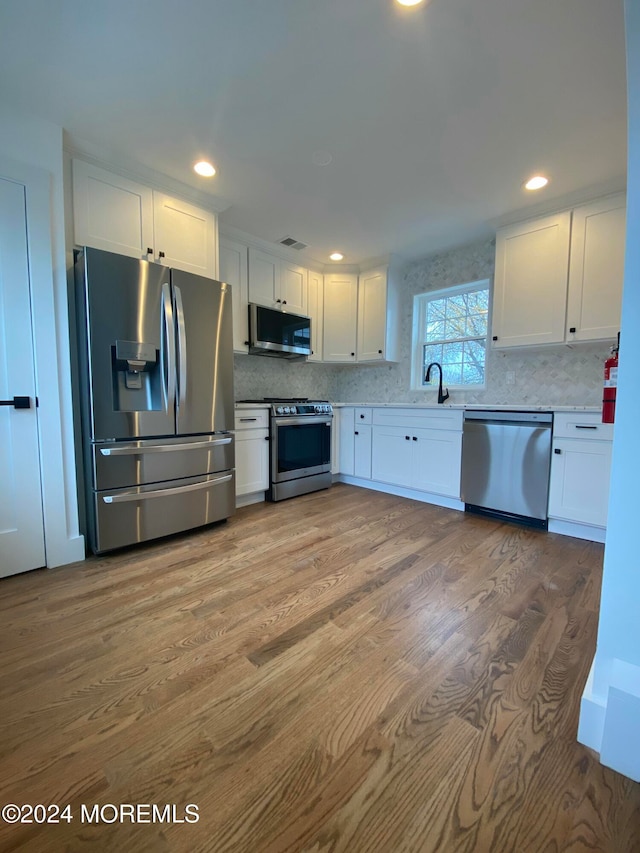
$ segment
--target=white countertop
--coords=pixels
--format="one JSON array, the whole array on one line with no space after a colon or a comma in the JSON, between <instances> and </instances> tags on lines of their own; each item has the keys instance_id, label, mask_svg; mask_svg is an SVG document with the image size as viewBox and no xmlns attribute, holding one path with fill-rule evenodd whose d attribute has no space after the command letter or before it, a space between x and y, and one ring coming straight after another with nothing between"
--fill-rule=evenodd
<instances>
[{"instance_id":1,"label":"white countertop","mask_svg":"<svg viewBox=\"0 0 640 853\"><path fill-rule=\"evenodd\" d=\"M600 406L572 406L552 405L548 406L519 404L493 404L489 403L477 404L432 404L398 403L389 404L383 403L360 402L356 403L348 402L349 403L334 402L333 406L338 408L343 407L390 408L448 409L470 410L530 411L551 412L589 412L598 413L602 410Z\"/></svg>"}]
</instances>

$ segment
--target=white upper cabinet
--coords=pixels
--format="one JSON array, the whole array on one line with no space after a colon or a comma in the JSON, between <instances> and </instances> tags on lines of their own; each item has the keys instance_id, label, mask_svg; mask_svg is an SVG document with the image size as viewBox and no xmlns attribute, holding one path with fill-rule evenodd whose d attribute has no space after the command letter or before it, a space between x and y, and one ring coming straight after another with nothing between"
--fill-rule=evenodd
<instances>
[{"instance_id":1,"label":"white upper cabinet","mask_svg":"<svg viewBox=\"0 0 640 853\"><path fill-rule=\"evenodd\" d=\"M324 276L324 315L323 360L327 362L356 362L356 353L358 293L358 280L356 274L332 273Z\"/></svg>"},{"instance_id":2,"label":"white upper cabinet","mask_svg":"<svg viewBox=\"0 0 640 853\"><path fill-rule=\"evenodd\" d=\"M133 257L156 261L178 269L216 279L217 218L213 212L172 197L80 160L73 160L74 237L76 245L84 245Z\"/></svg>"},{"instance_id":3,"label":"white upper cabinet","mask_svg":"<svg viewBox=\"0 0 640 853\"><path fill-rule=\"evenodd\" d=\"M154 259L158 262L177 269L212 278L216 278L216 260L215 256L216 234L216 217L214 213L154 190L153 194L154 210Z\"/></svg>"},{"instance_id":4,"label":"white upper cabinet","mask_svg":"<svg viewBox=\"0 0 640 853\"><path fill-rule=\"evenodd\" d=\"M581 341L614 338L620 329L621 306L624 271L626 216L626 200L623 193L593 202L575 209L573 213L566 332L568 341Z\"/></svg>"},{"instance_id":5,"label":"white upper cabinet","mask_svg":"<svg viewBox=\"0 0 640 853\"><path fill-rule=\"evenodd\" d=\"M308 272L308 315L311 319L311 345L312 353L307 360L319 362L323 360L323 330L324 308L324 279L323 274L310 270Z\"/></svg>"},{"instance_id":6,"label":"white upper cabinet","mask_svg":"<svg viewBox=\"0 0 640 853\"><path fill-rule=\"evenodd\" d=\"M563 342L565 337L565 318L571 218L570 211L518 224L499 231L496 238L496 261L493 300L492 339L495 347L506 347L547 344Z\"/></svg>"},{"instance_id":7,"label":"white upper cabinet","mask_svg":"<svg viewBox=\"0 0 640 853\"><path fill-rule=\"evenodd\" d=\"M385 265L357 275L336 272L325 276L324 321L324 341L323 360L337 362L381 362L398 360L398 330L399 318L397 289L388 274L388 269Z\"/></svg>"},{"instance_id":8,"label":"white upper cabinet","mask_svg":"<svg viewBox=\"0 0 640 853\"><path fill-rule=\"evenodd\" d=\"M137 258L152 259L153 251L153 193L151 189L82 161L73 160L73 173L74 238L77 245L88 246Z\"/></svg>"},{"instance_id":9,"label":"white upper cabinet","mask_svg":"<svg viewBox=\"0 0 640 853\"><path fill-rule=\"evenodd\" d=\"M249 301L271 307L283 307L286 311L306 316L307 306L307 270L301 267L255 247L249 246Z\"/></svg>"},{"instance_id":10,"label":"white upper cabinet","mask_svg":"<svg viewBox=\"0 0 640 853\"><path fill-rule=\"evenodd\" d=\"M231 285L232 289L233 323L233 343L234 351L242 353L248 353L248 250L247 246L221 235L219 242L219 248L220 260L219 264L221 280Z\"/></svg>"},{"instance_id":11,"label":"white upper cabinet","mask_svg":"<svg viewBox=\"0 0 640 853\"><path fill-rule=\"evenodd\" d=\"M568 211L514 225L499 231L496 238L496 264L494 285L492 338L494 347L499 348L608 339L614 338L619 330L624 269L625 229L625 196L620 194L600 199Z\"/></svg>"},{"instance_id":12,"label":"white upper cabinet","mask_svg":"<svg viewBox=\"0 0 640 853\"><path fill-rule=\"evenodd\" d=\"M384 359L387 317L387 276L386 269L377 269L360 274L358 286L358 320L357 343L357 361L378 361Z\"/></svg>"}]
</instances>

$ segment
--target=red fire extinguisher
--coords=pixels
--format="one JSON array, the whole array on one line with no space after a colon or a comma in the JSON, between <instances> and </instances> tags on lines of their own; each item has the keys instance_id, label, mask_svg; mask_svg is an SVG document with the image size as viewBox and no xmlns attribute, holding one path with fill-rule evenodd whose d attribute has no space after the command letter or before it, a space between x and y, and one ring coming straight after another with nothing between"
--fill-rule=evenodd
<instances>
[{"instance_id":1,"label":"red fire extinguisher","mask_svg":"<svg viewBox=\"0 0 640 853\"><path fill-rule=\"evenodd\" d=\"M618 336L618 346L611 348L611 356L605 361L604 368L604 382L603 395L602 418L602 423L614 423L615 419L616 394L617 390L618 359L619 349L619 333Z\"/></svg>"}]
</instances>

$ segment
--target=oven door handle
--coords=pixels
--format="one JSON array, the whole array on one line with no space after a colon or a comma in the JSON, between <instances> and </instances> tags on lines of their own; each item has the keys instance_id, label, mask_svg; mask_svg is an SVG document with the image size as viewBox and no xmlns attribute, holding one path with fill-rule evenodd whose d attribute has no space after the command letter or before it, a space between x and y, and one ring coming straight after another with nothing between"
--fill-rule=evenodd
<instances>
[{"instance_id":1,"label":"oven door handle","mask_svg":"<svg viewBox=\"0 0 640 853\"><path fill-rule=\"evenodd\" d=\"M295 416L296 415L289 417L277 417L272 419L273 424L276 426L302 426L305 424L324 424L331 427L332 417L317 417Z\"/></svg>"}]
</instances>

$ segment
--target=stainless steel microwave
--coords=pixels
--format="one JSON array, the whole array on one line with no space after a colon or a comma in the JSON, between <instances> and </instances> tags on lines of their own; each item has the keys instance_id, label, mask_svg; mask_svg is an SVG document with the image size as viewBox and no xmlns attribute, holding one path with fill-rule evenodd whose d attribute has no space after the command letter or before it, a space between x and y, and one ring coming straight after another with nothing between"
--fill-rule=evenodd
<instances>
[{"instance_id":1,"label":"stainless steel microwave","mask_svg":"<svg viewBox=\"0 0 640 853\"><path fill-rule=\"evenodd\" d=\"M253 303L249 303L249 353L286 358L298 358L311 355L311 322L310 318L270 308Z\"/></svg>"}]
</instances>

